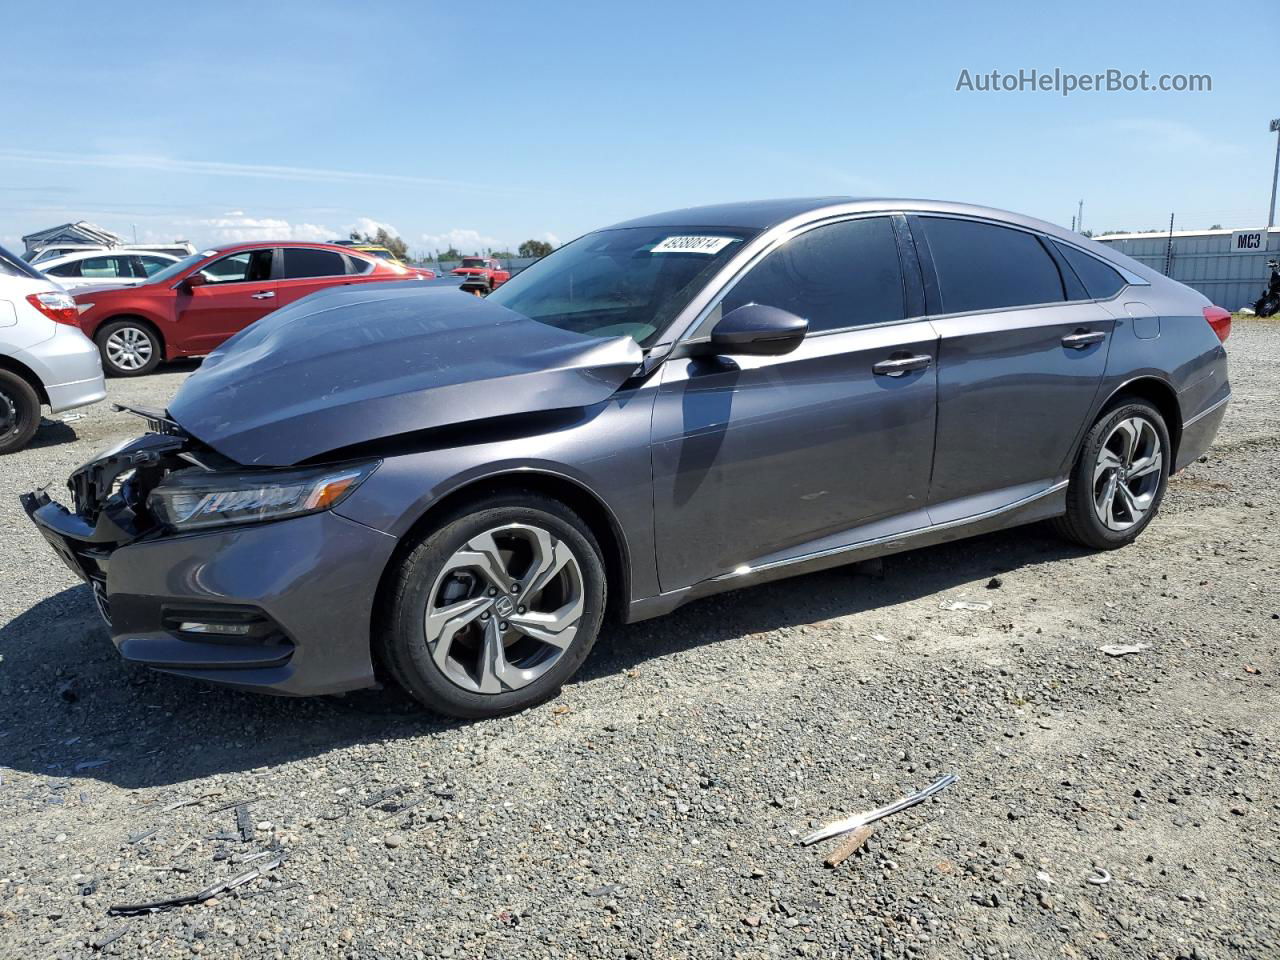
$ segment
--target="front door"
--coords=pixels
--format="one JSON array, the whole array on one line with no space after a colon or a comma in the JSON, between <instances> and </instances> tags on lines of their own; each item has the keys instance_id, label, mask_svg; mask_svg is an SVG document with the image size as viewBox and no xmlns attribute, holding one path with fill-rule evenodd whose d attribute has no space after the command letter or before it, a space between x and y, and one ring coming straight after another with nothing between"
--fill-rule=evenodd
<instances>
[{"instance_id":1,"label":"front door","mask_svg":"<svg viewBox=\"0 0 1280 960\"><path fill-rule=\"evenodd\" d=\"M795 352L777 357L744 356L671 360L665 364L653 417L654 503L660 582L668 592L764 559L856 541L856 529L878 521L922 526L934 438L936 333L927 321L909 318L902 273L890 218L880 216L831 223L801 232L766 256L727 292L693 339L702 337L722 314L747 302L774 305L810 320L809 334ZM885 363L915 357L908 369Z\"/></svg>"},{"instance_id":2,"label":"front door","mask_svg":"<svg viewBox=\"0 0 1280 960\"><path fill-rule=\"evenodd\" d=\"M177 288L177 319L180 329L179 339L183 353L194 355L207 354L233 335L277 308L277 281L272 280L273 248L235 252L209 264L199 271L205 283L193 286L181 285Z\"/></svg>"},{"instance_id":3,"label":"front door","mask_svg":"<svg viewBox=\"0 0 1280 960\"><path fill-rule=\"evenodd\" d=\"M1032 232L961 218L912 217L912 233L933 264L933 322L939 334L937 442L929 501L932 522L943 523L999 508L1037 494L1064 479L1104 373L1113 317L1100 303L1089 300L1073 269L1044 239Z\"/></svg>"}]
</instances>

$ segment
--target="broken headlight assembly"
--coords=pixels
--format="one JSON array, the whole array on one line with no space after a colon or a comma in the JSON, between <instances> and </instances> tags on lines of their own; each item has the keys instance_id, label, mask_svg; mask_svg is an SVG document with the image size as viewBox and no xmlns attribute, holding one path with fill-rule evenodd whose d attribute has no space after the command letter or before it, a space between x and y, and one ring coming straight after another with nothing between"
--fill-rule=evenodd
<instances>
[{"instance_id":1,"label":"broken headlight assembly","mask_svg":"<svg viewBox=\"0 0 1280 960\"><path fill-rule=\"evenodd\" d=\"M171 473L147 495L147 507L160 523L176 532L288 518L328 510L338 505L374 472L381 461L279 470L214 471L184 470Z\"/></svg>"}]
</instances>

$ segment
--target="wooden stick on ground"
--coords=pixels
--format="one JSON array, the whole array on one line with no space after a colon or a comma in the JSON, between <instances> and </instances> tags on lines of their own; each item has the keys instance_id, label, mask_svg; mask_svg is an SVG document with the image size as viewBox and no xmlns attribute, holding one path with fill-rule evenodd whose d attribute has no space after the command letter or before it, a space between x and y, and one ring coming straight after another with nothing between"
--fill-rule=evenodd
<instances>
[{"instance_id":1,"label":"wooden stick on ground","mask_svg":"<svg viewBox=\"0 0 1280 960\"><path fill-rule=\"evenodd\" d=\"M868 838L872 835L873 829L871 825L863 825L850 832L846 838L828 855L824 862L825 866L829 868L837 867L862 847Z\"/></svg>"}]
</instances>

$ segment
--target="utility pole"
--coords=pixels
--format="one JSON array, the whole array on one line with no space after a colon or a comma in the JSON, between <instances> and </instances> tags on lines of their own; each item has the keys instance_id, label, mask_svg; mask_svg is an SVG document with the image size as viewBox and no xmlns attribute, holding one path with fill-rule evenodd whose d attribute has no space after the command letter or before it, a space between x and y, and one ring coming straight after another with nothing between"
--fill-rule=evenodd
<instances>
[{"instance_id":1,"label":"utility pole","mask_svg":"<svg viewBox=\"0 0 1280 960\"><path fill-rule=\"evenodd\" d=\"M1280 178L1280 118L1271 120L1269 129L1277 134L1277 143L1275 165L1273 169L1273 179L1267 227L1269 231L1275 226L1276 197L1277 193L1277 182Z\"/></svg>"},{"instance_id":2,"label":"utility pole","mask_svg":"<svg viewBox=\"0 0 1280 960\"><path fill-rule=\"evenodd\" d=\"M1078 203L1078 211L1076 219L1076 227L1077 231L1082 232L1083 230L1083 217L1082 213L1083 203L1083 198Z\"/></svg>"},{"instance_id":3,"label":"utility pole","mask_svg":"<svg viewBox=\"0 0 1280 960\"><path fill-rule=\"evenodd\" d=\"M1164 271L1165 276L1170 276L1171 265L1173 254L1173 240L1174 218L1174 213L1171 212Z\"/></svg>"},{"instance_id":4,"label":"utility pole","mask_svg":"<svg viewBox=\"0 0 1280 960\"><path fill-rule=\"evenodd\" d=\"M1071 228L1072 232L1076 232L1076 216L1073 214L1071 222Z\"/></svg>"}]
</instances>

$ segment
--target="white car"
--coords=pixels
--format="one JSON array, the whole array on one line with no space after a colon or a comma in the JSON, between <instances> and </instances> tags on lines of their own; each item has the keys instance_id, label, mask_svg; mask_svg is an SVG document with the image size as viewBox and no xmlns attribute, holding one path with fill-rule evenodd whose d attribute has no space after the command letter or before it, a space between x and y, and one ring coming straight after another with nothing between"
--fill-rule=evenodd
<instances>
[{"instance_id":1,"label":"white car","mask_svg":"<svg viewBox=\"0 0 1280 960\"><path fill-rule=\"evenodd\" d=\"M83 250L35 263L34 267L68 290L93 285L134 286L145 282L153 275L181 259L169 254L155 252L114 250Z\"/></svg>"},{"instance_id":2,"label":"white car","mask_svg":"<svg viewBox=\"0 0 1280 960\"><path fill-rule=\"evenodd\" d=\"M49 279L0 246L0 454L13 452L28 444L40 423L42 405L48 405L54 414L104 399L106 391L98 347L80 330L76 305L72 297Z\"/></svg>"}]
</instances>

